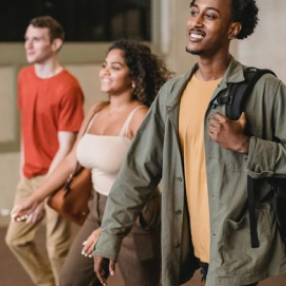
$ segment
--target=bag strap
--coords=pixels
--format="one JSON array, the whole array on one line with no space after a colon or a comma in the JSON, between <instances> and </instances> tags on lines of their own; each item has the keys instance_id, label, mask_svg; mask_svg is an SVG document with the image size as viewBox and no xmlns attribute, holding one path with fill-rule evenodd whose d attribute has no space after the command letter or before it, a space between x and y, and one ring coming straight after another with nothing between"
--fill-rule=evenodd
<instances>
[{"instance_id":1,"label":"bag strap","mask_svg":"<svg viewBox=\"0 0 286 286\"><path fill-rule=\"evenodd\" d=\"M257 82L263 75L267 74L271 74L276 76L274 72L268 69L258 69L253 67L249 67L244 70L245 81L238 83L233 83L230 85L229 100L226 104L226 115L229 119L233 120L237 120L240 118L241 114L244 110L246 98L250 95L254 87Z\"/></svg>"},{"instance_id":2,"label":"bag strap","mask_svg":"<svg viewBox=\"0 0 286 286\"><path fill-rule=\"evenodd\" d=\"M270 70L266 69L258 69L253 67L249 67L244 70L245 81L238 83L231 83L230 88L229 94L227 97L218 99L215 101L214 106L218 104L226 104L226 115L229 119L234 120L238 120L245 109L245 101L250 95L254 87L257 82L263 75L267 74L271 74L275 76L275 73ZM259 242L257 230L257 219L255 209L255 204L256 184L256 180L247 175L247 182L248 204L249 215L250 225L250 232L251 248L259 248Z\"/></svg>"},{"instance_id":3,"label":"bag strap","mask_svg":"<svg viewBox=\"0 0 286 286\"><path fill-rule=\"evenodd\" d=\"M65 183L64 188L67 190L69 190L70 185L72 182L75 176L80 172L82 168L79 168L80 165L77 159L76 165L73 172L70 174L66 182ZM84 136L87 131L88 128L90 123L94 117L96 113L97 113L107 104L106 102L102 102L102 103L98 105L96 109L94 111L92 115L87 123L83 132L81 136L81 139Z\"/></svg>"},{"instance_id":4,"label":"bag strap","mask_svg":"<svg viewBox=\"0 0 286 286\"><path fill-rule=\"evenodd\" d=\"M226 104L226 116L233 120L238 120L245 108L245 102L247 98L251 93L255 85L260 78L264 75L268 73L272 74L276 76L271 70L265 69L258 69L251 67L244 70L245 81L240 84L234 84L231 86L230 95L233 100L231 104ZM252 178L248 174L247 179L248 207L249 214L250 228L250 239L252 248L259 248L259 241L257 229L257 220L255 208L255 204L256 184L256 180Z\"/></svg>"}]
</instances>

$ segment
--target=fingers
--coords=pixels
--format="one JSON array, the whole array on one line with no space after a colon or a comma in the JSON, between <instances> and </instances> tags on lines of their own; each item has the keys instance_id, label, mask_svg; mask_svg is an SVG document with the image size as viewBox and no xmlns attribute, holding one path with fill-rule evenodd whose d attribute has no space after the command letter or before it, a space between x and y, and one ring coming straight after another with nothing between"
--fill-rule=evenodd
<instances>
[{"instance_id":1,"label":"fingers","mask_svg":"<svg viewBox=\"0 0 286 286\"><path fill-rule=\"evenodd\" d=\"M97 277L101 284L106 285L107 285L107 283L106 279L108 275L108 273L106 273L104 269L104 265L105 261L109 261L99 256L94 256L94 271Z\"/></svg>"},{"instance_id":2,"label":"fingers","mask_svg":"<svg viewBox=\"0 0 286 286\"><path fill-rule=\"evenodd\" d=\"M26 220L25 223L29 224L30 223L34 220L33 216L35 215L31 214L29 215L28 215Z\"/></svg>"},{"instance_id":3,"label":"fingers","mask_svg":"<svg viewBox=\"0 0 286 286\"><path fill-rule=\"evenodd\" d=\"M246 113L244 112L242 112L241 116L240 116L239 121L243 127L244 126L246 125Z\"/></svg>"},{"instance_id":4,"label":"fingers","mask_svg":"<svg viewBox=\"0 0 286 286\"><path fill-rule=\"evenodd\" d=\"M92 253L94 249L94 247L98 239L100 232L100 228L97 229L91 233L91 234L85 242L83 242L83 246L84 246L81 254L85 256L86 257L92 258Z\"/></svg>"},{"instance_id":5,"label":"fingers","mask_svg":"<svg viewBox=\"0 0 286 286\"><path fill-rule=\"evenodd\" d=\"M86 257L91 258L92 258L93 245L94 245L92 241L93 240L88 239L87 240L83 242L84 247L83 248L81 254ZM90 250L91 248L91 252Z\"/></svg>"},{"instance_id":6,"label":"fingers","mask_svg":"<svg viewBox=\"0 0 286 286\"><path fill-rule=\"evenodd\" d=\"M11 215L13 220L16 222L25 222L28 218L29 215L21 215L23 216L13 215L14 214Z\"/></svg>"},{"instance_id":7,"label":"fingers","mask_svg":"<svg viewBox=\"0 0 286 286\"><path fill-rule=\"evenodd\" d=\"M228 118L223 115L219 113L215 113L215 115L214 113L210 120L211 121L213 121L211 120L216 121L221 123L224 123L227 119Z\"/></svg>"},{"instance_id":8,"label":"fingers","mask_svg":"<svg viewBox=\"0 0 286 286\"><path fill-rule=\"evenodd\" d=\"M90 258L91 256L92 258L92 253L94 249L95 244L97 240L96 240L92 242L87 250L87 252Z\"/></svg>"},{"instance_id":9,"label":"fingers","mask_svg":"<svg viewBox=\"0 0 286 286\"><path fill-rule=\"evenodd\" d=\"M109 263L109 271L111 276L113 276L115 272L115 261L114 260L110 260Z\"/></svg>"},{"instance_id":10,"label":"fingers","mask_svg":"<svg viewBox=\"0 0 286 286\"><path fill-rule=\"evenodd\" d=\"M11 219L16 222L19 222L26 221L27 217L28 219L28 215L27 213L22 214L20 213L24 213L20 210L22 209L19 209L16 205L16 208L15 206L11 212Z\"/></svg>"},{"instance_id":11,"label":"fingers","mask_svg":"<svg viewBox=\"0 0 286 286\"><path fill-rule=\"evenodd\" d=\"M27 220L26 223L36 223L39 218L40 218L41 214L36 212L34 213L32 213L29 215Z\"/></svg>"},{"instance_id":12,"label":"fingers","mask_svg":"<svg viewBox=\"0 0 286 286\"><path fill-rule=\"evenodd\" d=\"M215 134L213 133L219 132L223 124L226 122L227 118L224 116L218 113L216 113L210 118L209 123L209 133L211 134Z\"/></svg>"},{"instance_id":13,"label":"fingers","mask_svg":"<svg viewBox=\"0 0 286 286\"><path fill-rule=\"evenodd\" d=\"M16 205L11 212L11 217L13 221L19 222L26 221L29 215L32 211L32 208L23 203L24 204Z\"/></svg>"}]
</instances>

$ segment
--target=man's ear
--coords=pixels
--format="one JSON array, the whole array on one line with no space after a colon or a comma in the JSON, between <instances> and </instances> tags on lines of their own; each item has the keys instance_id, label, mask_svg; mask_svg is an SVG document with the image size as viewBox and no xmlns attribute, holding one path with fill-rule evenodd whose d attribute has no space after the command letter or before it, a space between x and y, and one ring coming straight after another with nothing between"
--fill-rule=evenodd
<instances>
[{"instance_id":1,"label":"man's ear","mask_svg":"<svg viewBox=\"0 0 286 286\"><path fill-rule=\"evenodd\" d=\"M239 22L233 22L230 27L228 34L228 39L231 40L236 38L240 32L242 28L242 24Z\"/></svg>"},{"instance_id":2,"label":"man's ear","mask_svg":"<svg viewBox=\"0 0 286 286\"><path fill-rule=\"evenodd\" d=\"M63 42L60 38L55 38L57 39L54 39L52 43L52 48L54 52L55 50L55 52L59 51L62 46Z\"/></svg>"}]
</instances>

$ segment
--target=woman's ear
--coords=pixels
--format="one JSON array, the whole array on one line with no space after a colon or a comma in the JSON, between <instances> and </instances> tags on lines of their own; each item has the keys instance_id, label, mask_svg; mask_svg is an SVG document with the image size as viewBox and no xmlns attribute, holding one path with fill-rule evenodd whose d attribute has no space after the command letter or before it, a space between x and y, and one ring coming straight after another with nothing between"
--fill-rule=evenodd
<instances>
[{"instance_id":1,"label":"woman's ear","mask_svg":"<svg viewBox=\"0 0 286 286\"><path fill-rule=\"evenodd\" d=\"M228 39L231 40L236 38L240 32L242 28L242 24L239 22L233 22L230 27L228 34Z\"/></svg>"},{"instance_id":2,"label":"woman's ear","mask_svg":"<svg viewBox=\"0 0 286 286\"><path fill-rule=\"evenodd\" d=\"M55 52L59 51L62 45L63 45L63 41L59 38L55 38L57 39L54 39L52 43L52 48L54 52L55 50Z\"/></svg>"}]
</instances>

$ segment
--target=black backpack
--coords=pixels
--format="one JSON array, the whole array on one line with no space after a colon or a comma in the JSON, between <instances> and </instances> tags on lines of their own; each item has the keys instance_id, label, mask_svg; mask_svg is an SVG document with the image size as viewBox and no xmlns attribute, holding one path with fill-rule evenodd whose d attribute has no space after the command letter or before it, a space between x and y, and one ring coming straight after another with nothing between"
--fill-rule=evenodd
<instances>
[{"instance_id":1,"label":"black backpack","mask_svg":"<svg viewBox=\"0 0 286 286\"><path fill-rule=\"evenodd\" d=\"M245 81L238 83L234 83L230 85L229 96L215 99L214 106L220 104L226 104L226 116L232 120L238 120L244 110L245 99L250 95L256 82L265 74L271 74L275 76L275 73L270 70L264 69L260 69L249 67L244 70ZM272 178L268 180L274 192L274 200L273 202L280 231L284 241L286 238L286 179ZM259 247L259 240L257 230L257 220L255 210L255 201L256 187L258 179L254 179L248 176L247 180L248 202L248 206L250 222L250 235L252 248L255 248Z\"/></svg>"}]
</instances>

